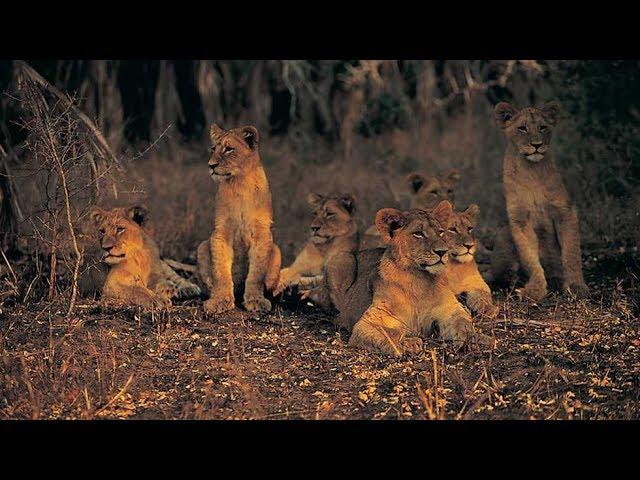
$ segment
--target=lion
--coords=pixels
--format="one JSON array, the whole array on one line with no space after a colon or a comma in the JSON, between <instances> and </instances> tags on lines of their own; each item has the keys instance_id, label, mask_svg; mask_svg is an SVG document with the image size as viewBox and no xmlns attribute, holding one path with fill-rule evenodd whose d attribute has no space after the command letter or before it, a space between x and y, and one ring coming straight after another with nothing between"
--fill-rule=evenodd
<instances>
[{"instance_id":1,"label":"lion","mask_svg":"<svg viewBox=\"0 0 640 480\"><path fill-rule=\"evenodd\" d=\"M322 268L326 260L340 252L352 252L356 250L358 245L358 229L354 214L356 204L354 196L350 194L322 195L315 193L310 193L307 198L308 203L314 208L314 217L310 227L310 239L290 266L281 270L279 284L273 295L279 295L286 287L298 286L305 291L321 282Z\"/></svg>"},{"instance_id":2,"label":"lion","mask_svg":"<svg viewBox=\"0 0 640 480\"><path fill-rule=\"evenodd\" d=\"M200 244L197 251L198 274L201 280L208 289L210 297L204 304L205 313L217 315L235 308L235 293L243 294L243 306L248 312L259 313L270 311L271 303L265 296L265 289L271 293L278 284L281 260L280 250L273 240L272 231L273 216L271 192L259 152L260 135L255 126L246 126L225 130L213 123L210 130L211 154L208 162L211 178L219 183L215 199L216 206L213 231L209 239Z\"/></svg>"},{"instance_id":3,"label":"lion","mask_svg":"<svg viewBox=\"0 0 640 480\"><path fill-rule=\"evenodd\" d=\"M495 241L492 277L497 281L514 269L523 269L528 281L518 292L520 296L537 302L546 296L548 289L547 279L561 280L563 289L579 295L588 294L588 287L583 278L579 232L578 214L570 199L552 155L550 141L561 109L556 102L546 104L540 108L525 108L519 111L507 102L501 102L495 106L495 120L506 136L507 144L503 167L503 179L509 226L508 230L504 229Z\"/></svg>"},{"instance_id":4,"label":"lion","mask_svg":"<svg viewBox=\"0 0 640 480\"><path fill-rule=\"evenodd\" d=\"M414 209L427 210L435 207L441 200L448 200L453 206L455 203L455 189L461 178L459 171L455 169L447 173L443 174L430 176L415 172L410 174L406 178L406 182L410 198L410 209ZM360 249L379 248L384 247L385 245L375 224L369 227L363 236Z\"/></svg>"},{"instance_id":5,"label":"lion","mask_svg":"<svg viewBox=\"0 0 640 480\"><path fill-rule=\"evenodd\" d=\"M449 256L451 260L447 265L446 273L450 287L456 295L466 294L466 303L472 312L492 317L496 316L499 309L493 304L491 290L480 274L475 258L478 246L474 231L477 224L477 216L480 208L475 204L471 204L467 209L461 212L454 212L446 235L449 248Z\"/></svg>"},{"instance_id":6,"label":"lion","mask_svg":"<svg viewBox=\"0 0 640 480\"><path fill-rule=\"evenodd\" d=\"M136 305L146 308L170 308L172 299L185 299L198 296L202 293L198 286L179 276L162 260L156 243L145 231L142 226L148 211L144 205L134 205L129 207L106 210L96 206L92 207L88 216L100 233L100 247L104 252L102 261L110 267L102 291L102 299Z\"/></svg>"},{"instance_id":7,"label":"lion","mask_svg":"<svg viewBox=\"0 0 640 480\"><path fill-rule=\"evenodd\" d=\"M432 211L413 210L406 212L386 207L377 212L375 222L387 247L360 251L356 253L341 253L331 258L324 267L324 289L339 312L334 321L336 325L352 331L349 345L394 356L417 352L422 349L421 335L438 331L443 339L453 341L457 347L475 338L485 344L494 344L489 338L480 334L474 336L470 313L460 304L450 287L445 273L450 251L444 238L452 213L452 205L447 201L441 201Z\"/></svg>"}]
</instances>

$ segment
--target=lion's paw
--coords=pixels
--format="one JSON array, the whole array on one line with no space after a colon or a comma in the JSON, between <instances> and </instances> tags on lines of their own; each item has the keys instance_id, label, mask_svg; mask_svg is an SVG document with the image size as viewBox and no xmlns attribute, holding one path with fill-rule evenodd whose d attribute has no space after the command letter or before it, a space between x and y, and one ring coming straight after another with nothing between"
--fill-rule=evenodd
<instances>
[{"instance_id":1,"label":"lion's paw","mask_svg":"<svg viewBox=\"0 0 640 480\"><path fill-rule=\"evenodd\" d=\"M271 309L271 302L263 297L256 296L254 297L246 297L243 303L244 306L247 311L253 313L268 313Z\"/></svg>"},{"instance_id":2,"label":"lion's paw","mask_svg":"<svg viewBox=\"0 0 640 480\"><path fill-rule=\"evenodd\" d=\"M208 300L204 302L204 309L205 313L213 315L217 315L234 309L235 307L234 300L233 296L227 296L223 297L212 297Z\"/></svg>"}]
</instances>

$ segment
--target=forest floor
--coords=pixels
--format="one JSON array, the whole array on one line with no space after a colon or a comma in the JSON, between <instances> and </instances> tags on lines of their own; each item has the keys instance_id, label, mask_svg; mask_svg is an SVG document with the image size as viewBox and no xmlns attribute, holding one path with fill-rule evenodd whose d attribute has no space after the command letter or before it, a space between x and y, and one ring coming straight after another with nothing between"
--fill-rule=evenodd
<instances>
[{"instance_id":1,"label":"forest floor","mask_svg":"<svg viewBox=\"0 0 640 480\"><path fill-rule=\"evenodd\" d=\"M201 301L176 306L168 312L155 315L83 302L70 319L65 318L65 305L4 303L0 311L0 418L86 419L121 418L158 419L640 419L640 322L638 316L638 281L640 266L638 252L591 252L585 259L586 278L593 290L590 300L578 300L554 293L538 305L526 305L505 291L495 295L502 311L496 320L476 323L478 329L498 339L494 351L457 350L436 338L426 339L424 352L400 360L347 348L348 333L335 330L328 317L309 305L293 302L277 305L272 315L255 318L240 310L215 319L204 318Z\"/></svg>"}]
</instances>

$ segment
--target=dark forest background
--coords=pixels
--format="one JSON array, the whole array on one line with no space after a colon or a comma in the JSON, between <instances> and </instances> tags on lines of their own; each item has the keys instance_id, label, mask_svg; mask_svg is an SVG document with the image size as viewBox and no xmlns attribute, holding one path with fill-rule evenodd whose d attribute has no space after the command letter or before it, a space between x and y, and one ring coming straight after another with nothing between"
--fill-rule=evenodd
<instances>
[{"instance_id":1,"label":"dark forest background","mask_svg":"<svg viewBox=\"0 0 640 480\"><path fill-rule=\"evenodd\" d=\"M563 120L556 130L553 147L581 216L581 228L585 250L635 248L639 237L640 74L638 61L502 60L266 60L245 61L186 60L33 60L26 63L96 124L120 164L118 170L97 161L105 152L90 141L80 140L73 161L77 176L89 158L97 183L108 182L87 196L71 192L74 213L81 226L88 204L117 205L143 200L152 208L149 228L155 235L164 255L193 262L196 243L207 237L211 227L214 188L206 172L209 126L213 121L227 128L243 124L256 124L262 135L261 152L273 190L276 240L283 248L286 264L305 241L310 212L305 200L308 191L350 191L357 196L360 227L367 228L379 207L408 205L406 175L414 170L433 175L456 167L463 174L458 199L460 208L473 201L481 205L481 237L490 245L494 228L505 218L500 174L505 142L493 122L492 107L503 99L521 107L557 100L563 106ZM29 108L25 74L18 61L0 61L0 125L3 249L8 252L64 252L67 247L58 183L50 181L55 168L44 168L34 120L42 111L59 122L69 114L49 91L34 94L44 106L40 110ZM53 237L59 238L59 248L53 248Z\"/></svg>"}]
</instances>

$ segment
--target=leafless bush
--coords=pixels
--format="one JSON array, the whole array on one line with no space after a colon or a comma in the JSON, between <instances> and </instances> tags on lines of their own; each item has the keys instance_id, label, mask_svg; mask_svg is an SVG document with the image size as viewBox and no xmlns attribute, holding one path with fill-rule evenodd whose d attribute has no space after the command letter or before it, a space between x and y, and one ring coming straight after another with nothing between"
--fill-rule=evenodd
<instances>
[{"instance_id":1,"label":"leafless bush","mask_svg":"<svg viewBox=\"0 0 640 480\"><path fill-rule=\"evenodd\" d=\"M101 189L109 179L112 168L120 168L119 163L101 132L77 106L77 100L64 94L51 85L26 63L18 62L16 81L17 95L23 112L22 127L28 132L27 149L35 161L35 168L32 172L32 181L44 187L44 201L26 220L31 225L36 255L44 254L49 260L49 278L48 297L50 301L54 300L59 292L59 277L71 277L69 304L67 315L72 313L76 301L79 276L86 244L80 227L81 221L89 206L97 201Z\"/></svg>"}]
</instances>

